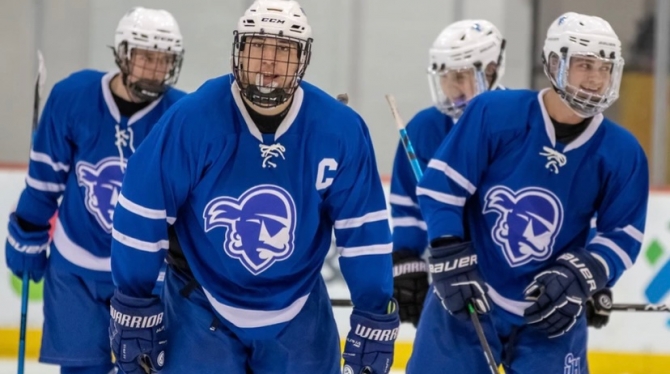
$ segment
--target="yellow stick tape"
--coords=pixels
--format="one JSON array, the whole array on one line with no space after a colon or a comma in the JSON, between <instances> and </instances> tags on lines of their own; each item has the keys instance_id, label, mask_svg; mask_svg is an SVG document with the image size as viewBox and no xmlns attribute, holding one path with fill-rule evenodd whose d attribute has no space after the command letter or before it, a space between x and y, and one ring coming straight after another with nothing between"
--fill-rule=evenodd
<instances>
[{"instance_id":1,"label":"yellow stick tape","mask_svg":"<svg viewBox=\"0 0 670 374\"><path fill-rule=\"evenodd\" d=\"M658 355L642 353L618 352L589 352L589 368L591 374L670 374L670 355ZM0 329L0 358L16 359L18 352L19 329ZM26 336L26 359L37 360L39 352L41 337L41 329L29 329ZM403 370L411 354L412 348L412 342L396 342L393 370Z\"/></svg>"}]
</instances>

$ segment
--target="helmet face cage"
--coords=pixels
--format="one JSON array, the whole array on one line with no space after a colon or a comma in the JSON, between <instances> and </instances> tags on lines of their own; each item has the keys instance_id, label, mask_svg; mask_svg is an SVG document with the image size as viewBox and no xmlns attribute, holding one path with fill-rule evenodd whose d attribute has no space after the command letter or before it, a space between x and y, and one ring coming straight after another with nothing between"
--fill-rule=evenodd
<instances>
[{"instance_id":1,"label":"helmet face cage","mask_svg":"<svg viewBox=\"0 0 670 374\"><path fill-rule=\"evenodd\" d=\"M151 101L155 100L163 94L169 86L173 86L177 83L183 61L184 51L176 52L160 49L131 45L126 41L120 43L114 51L115 61L122 73L124 83L132 93L132 95L143 101Z\"/></svg>"},{"instance_id":2,"label":"helmet face cage","mask_svg":"<svg viewBox=\"0 0 670 374\"><path fill-rule=\"evenodd\" d=\"M302 80L310 60L312 39L310 37L307 41L298 38L260 32L250 32L240 33L235 30L231 61L233 73L242 95L253 104L265 108L273 108L290 100Z\"/></svg>"},{"instance_id":3,"label":"helmet face cage","mask_svg":"<svg viewBox=\"0 0 670 374\"><path fill-rule=\"evenodd\" d=\"M624 63L623 58L614 56L613 52L609 57L603 51L599 54L585 52L569 53L564 49L560 56L552 52L549 57L545 59L544 69L552 84L564 102L580 117L589 118L601 113L613 104L618 98ZM599 88L589 89L587 81L596 76L596 80L603 81ZM581 79L581 82L575 82L574 79ZM573 77L569 76L572 70ZM587 87L582 87L585 82Z\"/></svg>"},{"instance_id":4,"label":"helmet face cage","mask_svg":"<svg viewBox=\"0 0 670 374\"><path fill-rule=\"evenodd\" d=\"M477 63L470 67L458 68L447 68L443 63L440 67L435 63L428 68L428 77L429 85L434 105L438 110L456 120L461 116L470 100L489 89L489 84L484 71L482 71L481 64Z\"/></svg>"}]
</instances>

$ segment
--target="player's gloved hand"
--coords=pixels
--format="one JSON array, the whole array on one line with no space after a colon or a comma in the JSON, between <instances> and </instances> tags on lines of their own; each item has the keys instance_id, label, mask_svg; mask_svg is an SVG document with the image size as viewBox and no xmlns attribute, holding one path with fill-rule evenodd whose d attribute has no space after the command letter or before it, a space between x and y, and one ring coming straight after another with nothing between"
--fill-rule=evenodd
<instances>
[{"instance_id":1,"label":"player's gloved hand","mask_svg":"<svg viewBox=\"0 0 670 374\"><path fill-rule=\"evenodd\" d=\"M610 288L606 288L595 293L586 303L586 313L587 325L599 329L607 325L609 321L610 315L612 308L612 293Z\"/></svg>"},{"instance_id":2,"label":"player's gloved hand","mask_svg":"<svg viewBox=\"0 0 670 374\"><path fill-rule=\"evenodd\" d=\"M397 300L399 307L400 322L411 322L416 328L423 308L423 304L429 288L428 279L428 266L426 262L417 255L414 251L408 250L399 250L393 252L394 297Z\"/></svg>"},{"instance_id":3,"label":"player's gloved hand","mask_svg":"<svg viewBox=\"0 0 670 374\"><path fill-rule=\"evenodd\" d=\"M575 251L565 253L557 258L554 265L537 275L525 291L526 298L534 302L525 311L524 315L527 323L547 333L551 339L563 335L573 327L583 310L583 306L590 297L603 288L608 280L605 267L592 255L584 249L579 249Z\"/></svg>"},{"instance_id":4,"label":"player's gloved hand","mask_svg":"<svg viewBox=\"0 0 670 374\"><path fill-rule=\"evenodd\" d=\"M8 235L5 247L5 254L7 266L17 277L22 278L24 273L27 272L30 279L37 282L43 278L47 264L47 248L50 240L49 233L49 227L22 227L20 220L15 213L11 213L9 220L8 231Z\"/></svg>"},{"instance_id":5,"label":"player's gloved hand","mask_svg":"<svg viewBox=\"0 0 670 374\"><path fill-rule=\"evenodd\" d=\"M351 329L347 337L343 354L344 363L343 374L387 374L391 370L394 354L394 343L397 337L400 322L396 300L391 300L388 307L387 314L381 315L361 311L354 308L350 318Z\"/></svg>"},{"instance_id":6,"label":"player's gloved hand","mask_svg":"<svg viewBox=\"0 0 670 374\"><path fill-rule=\"evenodd\" d=\"M165 357L165 350L167 342L165 327L163 305L159 298L137 298L124 295L116 289L111 300L111 318L109 332L111 346L116 359L116 364L123 373L133 374L157 372L163 368Z\"/></svg>"},{"instance_id":7,"label":"player's gloved hand","mask_svg":"<svg viewBox=\"0 0 670 374\"><path fill-rule=\"evenodd\" d=\"M429 267L433 282L433 286L437 296L441 299L443 307L456 318L465 320L469 317L468 305L471 301L477 312L482 314L487 313L492 309L486 293L487 287L479 273L477 265L477 256L470 242L454 242L450 244L430 248Z\"/></svg>"}]
</instances>

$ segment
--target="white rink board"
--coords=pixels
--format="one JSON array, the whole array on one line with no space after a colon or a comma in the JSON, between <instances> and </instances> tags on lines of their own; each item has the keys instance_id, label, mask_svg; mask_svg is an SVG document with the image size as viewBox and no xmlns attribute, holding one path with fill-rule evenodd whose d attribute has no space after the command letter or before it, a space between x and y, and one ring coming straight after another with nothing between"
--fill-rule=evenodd
<instances>
[{"instance_id":1,"label":"white rink board","mask_svg":"<svg viewBox=\"0 0 670 374\"><path fill-rule=\"evenodd\" d=\"M614 301L620 303L646 303L645 290L660 268L670 260L670 192L653 192L650 200L645 237L641 253L635 266L625 274L614 289ZM591 330L589 346L592 350L606 351L660 353L670 354L670 313L640 313L618 312L613 314L610 324L603 330ZM16 202L23 187L25 171L16 171L0 170L0 240L4 241L7 234L6 230L8 214ZM4 245L0 245L0 254L3 264L0 268L0 299L2 303L0 310L0 328L17 328L20 317L20 297L10 287L10 275L4 264ZM40 328L42 323L42 305L39 301L30 303L29 324L31 328ZM665 251L652 266L644 255L652 240L656 240ZM335 308L335 313L341 335L345 336L348 329L349 308ZM348 291L342 281L337 280L329 284L329 290L332 298L348 298ZM412 341L415 332L412 326L403 323L399 340ZM665 293L665 302L670 302L670 293ZM670 278L665 283L670 285Z\"/></svg>"}]
</instances>

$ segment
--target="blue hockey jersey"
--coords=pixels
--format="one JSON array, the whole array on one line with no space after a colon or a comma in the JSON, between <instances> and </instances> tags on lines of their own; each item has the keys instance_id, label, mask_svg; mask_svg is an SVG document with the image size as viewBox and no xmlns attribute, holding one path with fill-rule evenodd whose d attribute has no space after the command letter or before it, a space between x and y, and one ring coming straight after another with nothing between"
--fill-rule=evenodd
<instances>
[{"instance_id":1,"label":"blue hockey jersey","mask_svg":"<svg viewBox=\"0 0 670 374\"><path fill-rule=\"evenodd\" d=\"M105 73L91 70L85 70L73 74L54 86L43 110L38 129L34 136L25 188L21 195L16 210L18 216L36 225L45 226L58 209L58 217L55 227L50 255L53 266L58 266L78 274L109 279L111 269L110 255L113 210L117 200L127 161L164 112L186 93L170 88L163 96L129 118L122 117L114 101L110 88L110 81L118 72Z\"/></svg>"},{"instance_id":2,"label":"blue hockey jersey","mask_svg":"<svg viewBox=\"0 0 670 374\"><path fill-rule=\"evenodd\" d=\"M585 246L592 218L597 215L596 234L585 247L606 267L610 286L635 262L642 243L649 190L648 166L644 152L635 138L629 132L600 115L595 116L582 134L567 145L556 142L554 128L542 101L543 92L517 90L491 92L480 95L471 102L459 122L439 148L417 188L417 194L431 240L443 236L457 236L471 241L478 255L479 270L488 285L490 298L515 320L529 304L524 300L523 291L537 273L548 267L560 253Z\"/></svg>"},{"instance_id":3,"label":"blue hockey jersey","mask_svg":"<svg viewBox=\"0 0 670 374\"><path fill-rule=\"evenodd\" d=\"M411 250L421 256L428 244L426 226L419 208L415 190L417 182L403 145L399 142L395 155L391 180L389 201L391 209L393 232L393 250ZM454 125L453 120L434 107L429 107L416 114L405 127L422 170L425 170L428 163L446 136Z\"/></svg>"},{"instance_id":4,"label":"blue hockey jersey","mask_svg":"<svg viewBox=\"0 0 670 374\"><path fill-rule=\"evenodd\" d=\"M305 303L318 278L329 247L334 228L342 273L349 287L354 305L363 310L382 314L392 295L391 242L386 203L367 127L355 112L312 85L303 81L284 120L274 134L261 134L249 115L231 75L211 80L175 105L162 119L130 161L119 201L115 211L112 251L112 271L115 284L122 293L137 297L148 297L168 248L167 223L173 223L180 245L194 275L212 306L226 323L244 333L244 329L253 328L255 334L270 334L297 315Z\"/></svg>"},{"instance_id":5,"label":"blue hockey jersey","mask_svg":"<svg viewBox=\"0 0 670 374\"><path fill-rule=\"evenodd\" d=\"M428 245L426 224L420 211L416 193L417 181L403 145L399 140L394 160L391 182L389 201L391 207L393 246L393 250L411 250L421 257ZM425 170L428 163L453 127L455 123L451 117L441 112L436 107L432 106L417 113L406 126L407 133L415 151L421 170ZM498 85L496 90L507 90L504 86Z\"/></svg>"}]
</instances>

